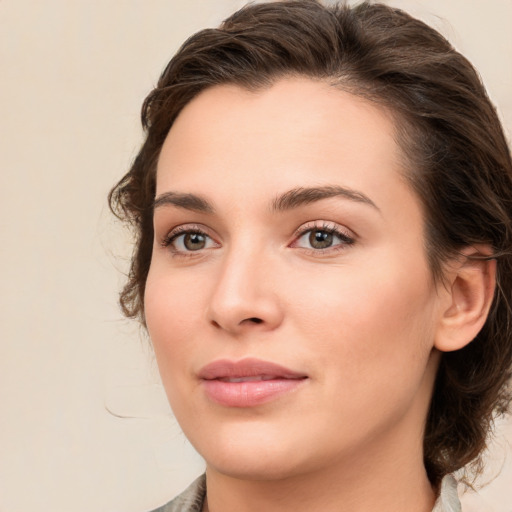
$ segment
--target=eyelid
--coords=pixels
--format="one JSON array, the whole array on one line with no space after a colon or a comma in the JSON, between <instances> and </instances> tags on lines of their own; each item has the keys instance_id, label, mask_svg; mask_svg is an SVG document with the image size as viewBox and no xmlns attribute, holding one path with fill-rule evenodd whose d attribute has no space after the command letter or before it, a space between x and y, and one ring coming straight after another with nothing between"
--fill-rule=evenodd
<instances>
[{"instance_id":1,"label":"eyelid","mask_svg":"<svg viewBox=\"0 0 512 512\"><path fill-rule=\"evenodd\" d=\"M185 256L191 256L198 255L205 250L211 249L211 247L194 251L181 251L171 247L173 243L179 236L190 233L197 233L203 235L213 241L216 247L219 247L220 245L216 238L207 227L200 224L190 223L192 224L182 224L174 227L168 231L166 233L160 240L160 245L164 248L170 249L174 255Z\"/></svg>"},{"instance_id":2,"label":"eyelid","mask_svg":"<svg viewBox=\"0 0 512 512\"><path fill-rule=\"evenodd\" d=\"M346 227L335 222L323 220L319 220L309 221L299 226L294 233L293 237L298 237L311 230L323 230L329 232L338 233L343 236L348 238L355 239L358 237L353 231Z\"/></svg>"},{"instance_id":3,"label":"eyelid","mask_svg":"<svg viewBox=\"0 0 512 512\"><path fill-rule=\"evenodd\" d=\"M355 243L357 239L357 235L351 230L341 225L331 221L315 220L301 225L294 233L292 242L289 246L293 248L298 248L316 255L343 250ZM314 230L328 232L340 238L343 242L324 249L307 248L296 245L301 238L310 231L316 231Z\"/></svg>"}]
</instances>

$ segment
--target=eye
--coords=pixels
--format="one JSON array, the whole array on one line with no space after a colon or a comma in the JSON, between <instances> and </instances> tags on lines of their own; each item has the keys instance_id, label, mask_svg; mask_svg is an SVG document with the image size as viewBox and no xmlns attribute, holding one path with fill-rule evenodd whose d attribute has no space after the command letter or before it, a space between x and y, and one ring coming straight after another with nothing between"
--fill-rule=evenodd
<instances>
[{"instance_id":1,"label":"eye","mask_svg":"<svg viewBox=\"0 0 512 512\"><path fill-rule=\"evenodd\" d=\"M355 242L353 237L338 227L327 224L320 226L314 226L310 227L306 226L300 229L297 237L291 247L302 248L317 252L325 252L331 250L339 250Z\"/></svg>"},{"instance_id":2,"label":"eye","mask_svg":"<svg viewBox=\"0 0 512 512\"><path fill-rule=\"evenodd\" d=\"M311 230L307 236L307 240L310 246L315 249L324 249L332 246L335 241L336 237L332 232L328 232L324 230Z\"/></svg>"},{"instance_id":3,"label":"eye","mask_svg":"<svg viewBox=\"0 0 512 512\"><path fill-rule=\"evenodd\" d=\"M162 242L162 246L170 248L172 252L178 255L183 255L208 249L218 247L218 243L213 240L210 236L203 231L196 228L179 227L169 233Z\"/></svg>"}]
</instances>

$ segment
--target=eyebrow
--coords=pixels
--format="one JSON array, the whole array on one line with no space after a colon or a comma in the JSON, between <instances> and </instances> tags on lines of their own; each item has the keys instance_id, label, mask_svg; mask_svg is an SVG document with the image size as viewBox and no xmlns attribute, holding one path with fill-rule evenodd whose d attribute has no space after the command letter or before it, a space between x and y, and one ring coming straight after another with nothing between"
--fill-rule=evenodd
<instances>
[{"instance_id":1,"label":"eyebrow","mask_svg":"<svg viewBox=\"0 0 512 512\"><path fill-rule=\"evenodd\" d=\"M305 188L301 187L294 188L275 198L272 204L272 209L276 211L283 211L297 208L301 206L325 199L336 197L340 197L360 203L366 204L374 208L380 212L378 206L367 196L361 192L348 188L337 185L328 185L326 186Z\"/></svg>"},{"instance_id":2,"label":"eyebrow","mask_svg":"<svg viewBox=\"0 0 512 512\"><path fill-rule=\"evenodd\" d=\"M290 190L276 197L271 204L272 211L284 211L294 209L318 201L334 197L340 197L371 206L380 212L378 206L367 196L361 192L348 188L337 185L329 185L317 187L298 187ZM204 198L195 194L174 192L169 191L159 195L155 199L153 203L153 209L169 205L188 210L203 213L214 213L214 209L210 202Z\"/></svg>"},{"instance_id":3,"label":"eyebrow","mask_svg":"<svg viewBox=\"0 0 512 512\"><path fill-rule=\"evenodd\" d=\"M184 209L204 213L213 213L215 208L205 199L194 194L173 192L166 192L156 197L153 203L153 210L159 207L170 205Z\"/></svg>"}]
</instances>

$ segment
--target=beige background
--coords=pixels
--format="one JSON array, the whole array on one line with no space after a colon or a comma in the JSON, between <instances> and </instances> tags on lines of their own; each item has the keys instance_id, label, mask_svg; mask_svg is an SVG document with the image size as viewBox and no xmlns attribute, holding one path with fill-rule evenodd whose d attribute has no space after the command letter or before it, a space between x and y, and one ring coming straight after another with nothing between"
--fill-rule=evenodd
<instances>
[{"instance_id":1,"label":"beige background","mask_svg":"<svg viewBox=\"0 0 512 512\"><path fill-rule=\"evenodd\" d=\"M0 147L1 262L0 326L0 511L11 512L141 512L161 504L188 484L202 469L201 459L193 453L171 416L158 381L148 342L134 325L122 320L115 301L129 249L129 236L113 221L106 207L106 194L113 183L124 173L141 139L138 117L141 102L171 55L188 35L201 28L214 25L244 1L231 0L0 0ZM398 0L389 3L406 8L430 21L450 38L478 67L510 133L512 125L512 0ZM480 494L494 512L512 512L512 422L501 424L489 466L489 478L504 465L501 475ZM468 506L475 498L465 497Z\"/></svg>"}]
</instances>

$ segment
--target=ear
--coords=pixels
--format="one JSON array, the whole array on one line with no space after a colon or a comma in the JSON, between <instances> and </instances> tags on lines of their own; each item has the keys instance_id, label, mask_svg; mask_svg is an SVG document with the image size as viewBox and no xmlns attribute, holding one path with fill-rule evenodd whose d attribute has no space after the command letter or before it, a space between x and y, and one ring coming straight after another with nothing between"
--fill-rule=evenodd
<instances>
[{"instance_id":1,"label":"ear","mask_svg":"<svg viewBox=\"0 0 512 512\"><path fill-rule=\"evenodd\" d=\"M439 350L444 352L458 350L470 343L477 335L485 323L493 300L496 281L496 259L490 259L492 252L490 246L481 245L467 248L459 253L460 255L449 262L446 271L446 289L441 292L444 296L440 320L433 345Z\"/></svg>"}]
</instances>

